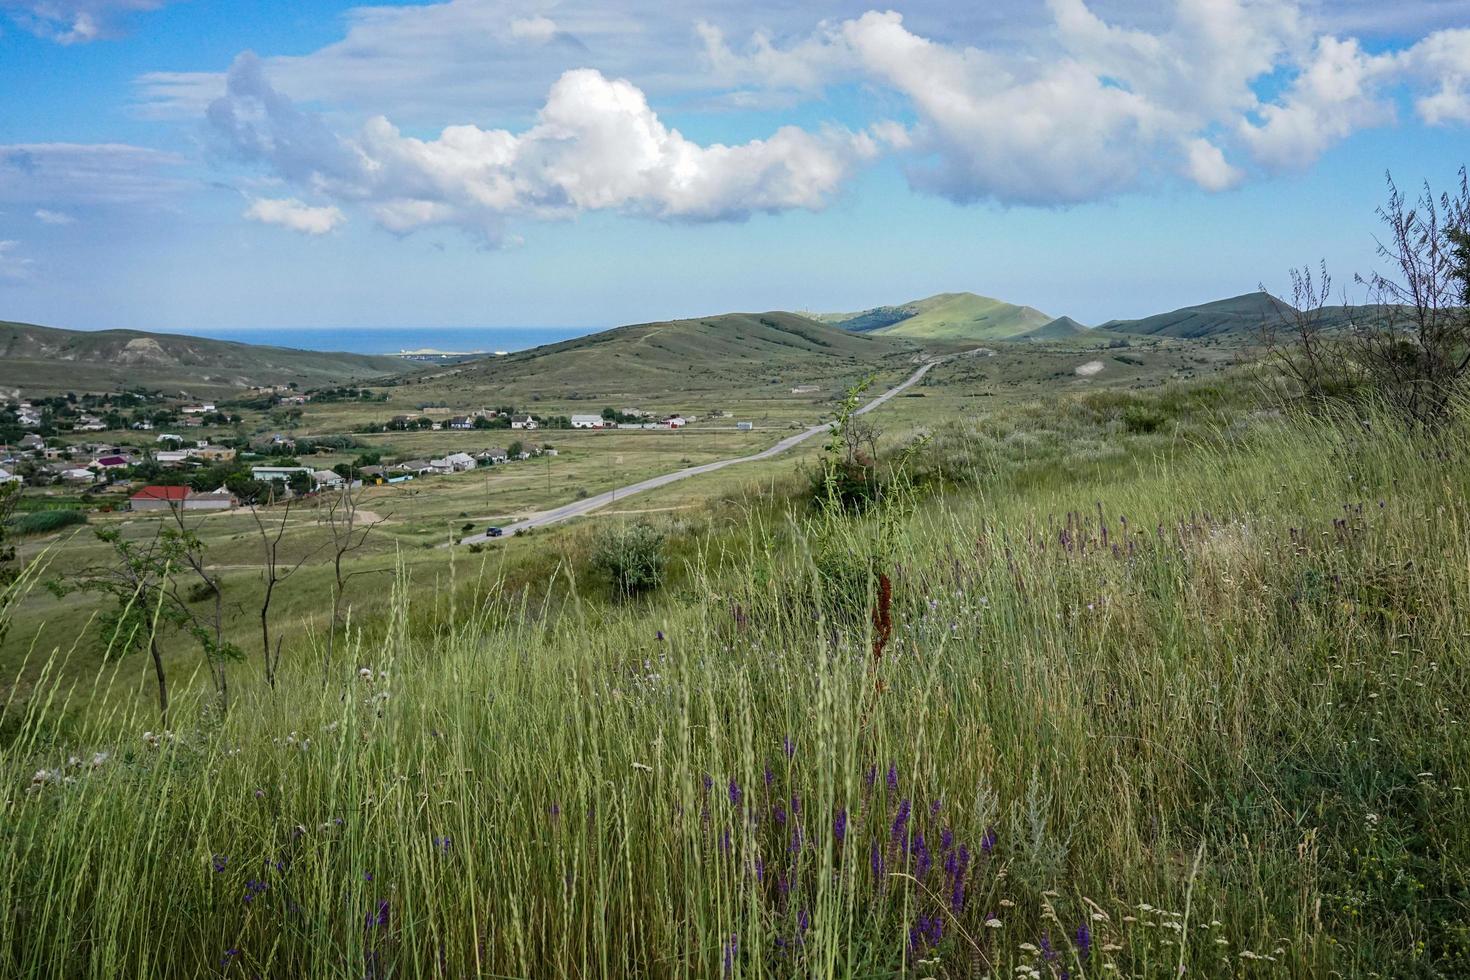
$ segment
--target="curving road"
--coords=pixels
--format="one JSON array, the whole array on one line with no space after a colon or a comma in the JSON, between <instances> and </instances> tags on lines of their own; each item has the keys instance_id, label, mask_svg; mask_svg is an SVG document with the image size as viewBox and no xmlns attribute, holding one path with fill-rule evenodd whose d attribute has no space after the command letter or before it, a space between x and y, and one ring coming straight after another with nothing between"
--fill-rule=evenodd
<instances>
[{"instance_id":1,"label":"curving road","mask_svg":"<svg viewBox=\"0 0 1470 980\"><path fill-rule=\"evenodd\" d=\"M503 532L507 537L523 530L555 524L593 511L617 500L692 477L716 471L730 466L768 459L784 452L833 427L836 422L828 422L814 426L785 438L768 448L752 455L730 458L694 466L653 477L630 485L582 499L535 515L525 520L504 526ZM941 357L924 362L909 378L855 410L854 415L864 414L877 408L920 381L933 367L949 357ZM474 544L490 540L486 533L461 538L460 544Z\"/></svg>"}]
</instances>

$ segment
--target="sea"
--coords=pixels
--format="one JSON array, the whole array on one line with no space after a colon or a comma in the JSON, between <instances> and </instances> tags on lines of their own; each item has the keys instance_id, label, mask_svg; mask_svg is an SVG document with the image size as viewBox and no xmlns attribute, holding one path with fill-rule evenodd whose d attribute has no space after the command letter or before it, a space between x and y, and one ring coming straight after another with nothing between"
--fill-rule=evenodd
<instances>
[{"instance_id":1,"label":"sea","mask_svg":"<svg viewBox=\"0 0 1470 980\"><path fill-rule=\"evenodd\" d=\"M318 351L370 354L389 354L428 349L447 353L514 352L585 335L602 328L594 327L515 327L389 328L293 328L191 329L187 333L214 339Z\"/></svg>"}]
</instances>

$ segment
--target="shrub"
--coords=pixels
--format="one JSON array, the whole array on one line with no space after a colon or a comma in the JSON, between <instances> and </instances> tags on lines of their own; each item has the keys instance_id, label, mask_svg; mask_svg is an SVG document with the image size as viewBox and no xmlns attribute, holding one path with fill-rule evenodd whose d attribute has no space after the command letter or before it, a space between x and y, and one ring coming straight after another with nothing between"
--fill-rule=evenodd
<instances>
[{"instance_id":1,"label":"shrub","mask_svg":"<svg viewBox=\"0 0 1470 980\"><path fill-rule=\"evenodd\" d=\"M14 521L15 531L20 534L40 534L51 533L70 526L84 524L88 521L86 514L79 510L47 510L23 514Z\"/></svg>"},{"instance_id":2,"label":"shrub","mask_svg":"<svg viewBox=\"0 0 1470 980\"><path fill-rule=\"evenodd\" d=\"M666 535L663 531L646 522L638 522L603 531L594 549L591 562L593 568L608 575L614 595L619 598L629 598L652 591L661 584L666 557L665 552Z\"/></svg>"},{"instance_id":3,"label":"shrub","mask_svg":"<svg viewBox=\"0 0 1470 980\"><path fill-rule=\"evenodd\" d=\"M1163 426L1166 420L1164 415L1155 409L1142 404L1134 404L1125 409L1122 415L1122 420L1126 430L1131 434L1144 434L1156 432Z\"/></svg>"}]
</instances>

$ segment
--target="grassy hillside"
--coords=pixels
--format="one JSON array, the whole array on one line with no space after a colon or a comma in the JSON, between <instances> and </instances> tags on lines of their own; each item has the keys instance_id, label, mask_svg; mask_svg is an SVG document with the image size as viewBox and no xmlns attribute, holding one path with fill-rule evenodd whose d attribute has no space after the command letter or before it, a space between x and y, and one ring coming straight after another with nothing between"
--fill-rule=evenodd
<instances>
[{"instance_id":1,"label":"grassy hillside","mask_svg":"<svg viewBox=\"0 0 1470 980\"><path fill-rule=\"evenodd\" d=\"M1289 304L1264 292L1257 291L1230 298L1192 306L1135 320L1112 320L1101 327L1118 333L1153 335L1192 339L1228 334L1251 336L1258 334L1262 327L1279 323L1283 313L1291 311Z\"/></svg>"},{"instance_id":2,"label":"grassy hillside","mask_svg":"<svg viewBox=\"0 0 1470 980\"><path fill-rule=\"evenodd\" d=\"M298 383L304 386L360 380L403 372L405 365L400 359L345 353L327 353L256 345L171 334L126 330L76 331L12 322L0 322L0 389L15 388L28 392L119 390L136 386L172 391L181 389L196 395L219 395L245 385Z\"/></svg>"},{"instance_id":3,"label":"grassy hillside","mask_svg":"<svg viewBox=\"0 0 1470 980\"><path fill-rule=\"evenodd\" d=\"M820 317L823 321L850 331L879 333L885 335L918 339L972 340L996 340L1013 338L1049 324L1052 318L1037 310L966 292L941 294L892 307L882 307L853 314L827 314Z\"/></svg>"},{"instance_id":4,"label":"grassy hillside","mask_svg":"<svg viewBox=\"0 0 1470 980\"><path fill-rule=\"evenodd\" d=\"M1040 327L1020 335L1015 339L1024 340L1051 340L1070 339L1089 334L1089 328L1068 316L1062 316Z\"/></svg>"},{"instance_id":5,"label":"grassy hillside","mask_svg":"<svg viewBox=\"0 0 1470 980\"><path fill-rule=\"evenodd\" d=\"M147 670L140 657L5 721L7 862L0 897L9 927L0 972L8 976L1061 976L1460 976L1470 955L1465 867L1470 866L1470 743L1460 731L1466 690L1470 537L1424 530L1470 525L1470 417L1435 439L1404 435L1385 419L1281 420L1215 384L1144 397L1107 391L936 428L926 454L955 483L880 520L758 509L681 531L676 588L641 603L600 602L563 537L532 539L544 562L565 561L566 600L553 609L522 601L495 571L463 570L429 615L399 590L392 615L325 664L320 645L303 644L273 692L242 664L226 717L196 692L179 692L167 735L147 703L86 714L87 703Z\"/></svg>"},{"instance_id":6,"label":"grassy hillside","mask_svg":"<svg viewBox=\"0 0 1470 980\"><path fill-rule=\"evenodd\" d=\"M627 326L502 357L471 362L450 371L434 372L435 385L468 386L518 395L643 400L671 391L689 392L792 387L811 383L830 389L835 379L854 378L874 369L908 364L919 347L904 341L851 333L789 312L741 313Z\"/></svg>"}]
</instances>

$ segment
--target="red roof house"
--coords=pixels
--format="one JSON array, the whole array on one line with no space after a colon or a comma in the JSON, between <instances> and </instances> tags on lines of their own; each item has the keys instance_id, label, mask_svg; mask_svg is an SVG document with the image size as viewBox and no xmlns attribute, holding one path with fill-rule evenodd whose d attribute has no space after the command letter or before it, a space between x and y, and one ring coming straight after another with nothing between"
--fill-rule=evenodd
<instances>
[{"instance_id":1,"label":"red roof house","mask_svg":"<svg viewBox=\"0 0 1470 980\"><path fill-rule=\"evenodd\" d=\"M130 496L130 506L133 511L159 510L182 506L190 491L187 486L155 486L146 487Z\"/></svg>"}]
</instances>

